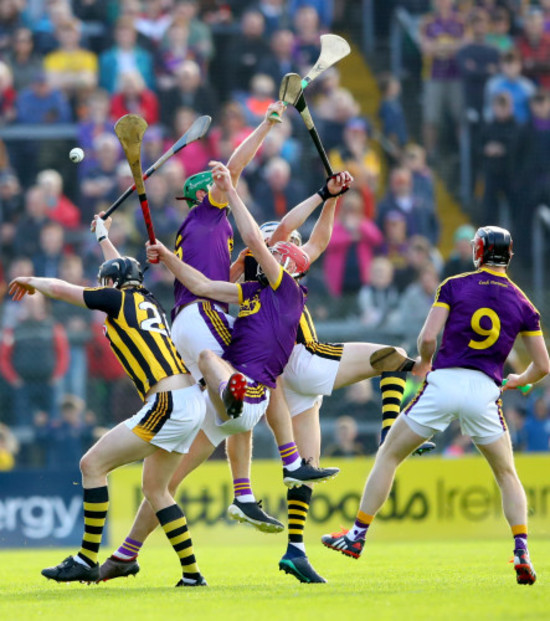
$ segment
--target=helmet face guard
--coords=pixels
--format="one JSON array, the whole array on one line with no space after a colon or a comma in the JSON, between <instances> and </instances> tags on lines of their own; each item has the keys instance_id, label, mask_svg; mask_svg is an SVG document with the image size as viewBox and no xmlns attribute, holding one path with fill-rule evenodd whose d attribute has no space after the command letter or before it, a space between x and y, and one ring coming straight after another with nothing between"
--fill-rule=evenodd
<instances>
[{"instance_id":1,"label":"helmet face guard","mask_svg":"<svg viewBox=\"0 0 550 621\"><path fill-rule=\"evenodd\" d=\"M197 197L197 192L201 190L208 192L213 182L212 171L203 171L187 178L184 183L183 188L183 195L179 197L175 197L179 200L186 200L191 208L199 204L199 199Z\"/></svg>"},{"instance_id":2,"label":"helmet face guard","mask_svg":"<svg viewBox=\"0 0 550 621\"><path fill-rule=\"evenodd\" d=\"M281 222L277 221L269 221L264 223L259 227L263 237L264 241L269 241L269 240ZM297 246L302 246L302 236L298 230L294 230L290 235L290 241Z\"/></svg>"},{"instance_id":3,"label":"helmet face guard","mask_svg":"<svg viewBox=\"0 0 550 621\"><path fill-rule=\"evenodd\" d=\"M513 241L509 232L505 229L495 226L487 226L478 229L472 242L473 263L477 269L484 265L503 266L507 267L513 255Z\"/></svg>"},{"instance_id":4,"label":"helmet face guard","mask_svg":"<svg viewBox=\"0 0 550 621\"><path fill-rule=\"evenodd\" d=\"M142 284L143 280L143 271L139 262L132 257L119 257L106 261L100 266L97 279L101 286L107 286L107 281L112 280L115 287L119 289L126 285L133 285L138 286Z\"/></svg>"},{"instance_id":5,"label":"helmet face guard","mask_svg":"<svg viewBox=\"0 0 550 621\"><path fill-rule=\"evenodd\" d=\"M278 261L286 271L290 273L293 278L301 278L307 273L310 267L310 260L306 252L293 243L280 241L276 243L270 250L276 257Z\"/></svg>"}]
</instances>

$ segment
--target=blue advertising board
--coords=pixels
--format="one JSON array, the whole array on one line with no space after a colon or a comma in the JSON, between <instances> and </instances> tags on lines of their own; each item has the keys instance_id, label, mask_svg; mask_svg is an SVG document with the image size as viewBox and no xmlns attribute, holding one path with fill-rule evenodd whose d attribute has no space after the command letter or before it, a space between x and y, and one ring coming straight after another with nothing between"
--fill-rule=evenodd
<instances>
[{"instance_id":1,"label":"blue advertising board","mask_svg":"<svg viewBox=\"0 0 550 621\"><path fill-rule=\"evenodd\" d=\"M41 470L15 471L0 473L0 548L80 546L83 530L83 517L81 475L77 469L72 470Z\"/></svg>"}]
</instances>

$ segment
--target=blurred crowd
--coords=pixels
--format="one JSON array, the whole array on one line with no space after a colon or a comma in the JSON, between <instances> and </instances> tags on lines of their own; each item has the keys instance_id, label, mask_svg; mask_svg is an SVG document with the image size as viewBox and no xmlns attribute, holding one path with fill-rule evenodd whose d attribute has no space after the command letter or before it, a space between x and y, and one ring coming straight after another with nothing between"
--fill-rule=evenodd
<instances>
[{"instance_id":1,"label":"blurred crowd","mask_svg":"<svg viewBox=\"0 0 550 621\"><path fill-rule=\"evenodd\" d=\"M225 162L238 144L261 122L268 106L277 98L281 77L288 72L306 74L319 55L321 33L352 29L356 2L324 0L268 0L216 2L207 0L1 0L0 7L0 267L0 468L9 466L8 452L22 465L59 464L60 454L79 455L103 430L128 417L140 403L102 334L103 315L32 295L19 303L10 302L6 285L15 275L55 276L79 285L93 286L102 256L88 226L94 214L106 209L134 181L112 125L124 113L139 113L148 123L141 152L145 171L204 113L213 117L209 133L168 160L145 184L157 237L169 246L188 209L179 199L185 177L205 169L212 158ZM436 0L421 28L427 102L422 146L412 141L398 78L386 72L377 76L381 102L375 118L367 118L351 89L343 86L338 68L327 69L308 89L307 98L334 170L348 169L355 178L354 188L341 198L330 246L308 277L310 311L317 320L356 321L367 337L383 334L412 351L440 279L470 269L473 227L465 225L455 231L453 252L445 262L438 249L440 227L431 164L440 142L437 131L445 117L457 123L465 109L477 111L479 162L485 176L485 218L495 224L495 195L504 192L513 207L518 190L509 171L521 164L542 192L548 189L544 155L550 146L549 56L539 52L547 40L549 1L533 11L499 2L464 3ZM322 185L325 173L299 116L290 108L244 173L238 189L257 221L276 220ZM335 437L354 436L329 451L374 451L380 411L376 388L351 392L337 409L328 403L327 416L343 414L356 423L356 435L370 429L359 442L349 419L335 423ZM137 199L129 199L116 213L109 237L121 252L144 260L145 227ZM165 269L149 269L145 281L167 310L172 306L172 280ZM68 151L81 146L87 157L76 166L69 160ZM545 417L550 419L550 394L544 393ZM303 232L307 238L313 223L307 221ZM508 28L494 25L505 16Z\"/></svg>"}]
</instances>

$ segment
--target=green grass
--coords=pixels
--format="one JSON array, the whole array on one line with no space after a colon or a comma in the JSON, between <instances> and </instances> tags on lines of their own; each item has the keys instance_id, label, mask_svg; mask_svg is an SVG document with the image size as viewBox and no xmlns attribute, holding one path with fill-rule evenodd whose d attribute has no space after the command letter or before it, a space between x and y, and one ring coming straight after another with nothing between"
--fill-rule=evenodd
<instances>
[{"instance_id":1,"label":"green grass","mask_svg":"<svg viewBox=\"0 0 550 621\"><path fill-rule=\"evenodd\" d=\"M284 539L267 535L256 545L215 547L202 542L197 546L201 570L211 586L204 588L173 588L180 576L176 557L169 547L145 547L140 559L143 568L136 578L120 579L98 585L60 584L45 580L40 574L41 568L58 563L70 552L66 550L6 551L0 553L0 620L82 621L115 619L138 621L145 619L168 621L172 619L230 621L296 620L343 621L355 618L380 620L389 619L424 620L549 619L550 601L547 578L550 574L550 540L532 541L531 552L540 580L532 587L516 585L513 567L507 562L511 557L511 541L393 543L369 542L361 559L357 561L326 549L314 542L309 542L309 556L315 567L329 582L323 585L305 585L276 569Z\"/></svg>"}]
</instances>

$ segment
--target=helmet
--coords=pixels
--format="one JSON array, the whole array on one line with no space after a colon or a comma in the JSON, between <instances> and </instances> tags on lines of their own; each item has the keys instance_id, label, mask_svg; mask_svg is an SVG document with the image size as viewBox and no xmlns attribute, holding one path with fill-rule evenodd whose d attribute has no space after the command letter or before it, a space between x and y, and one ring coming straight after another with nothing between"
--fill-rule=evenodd
<instances>
[{"instance_id":1,"label":"helmet","mask_svg":"<svg viewBox=\"0 0 550 621\"><path fill-rule=\"evenodd\" d=\"M183 188L183 196L177 198L180 200L186 200L192 206L196 206L199 201L197 197L197 191L203 190L207 193L213 182L212 171L202 171L204 172L197 173L187 178L184 183Z\"/></svg>"},{"instance_id":2,"label":"helmet","mask_svg":"<svg viewBox=\"0 0 550 621\"><path fill-rule=\"evenodd\" d=\"M265 242L268 241L278 227L280 223L279 221L269 221L264 223L259 227ZM290 236L290 241L294 244L298 246L302 246L302 236L298 230L293 230Z\"/></svg>"},{"instance_id":3,"label":"helmet","mask_svg":"<svg viewBox=\"0 0 550 621\"><path fill-rule=\"evenodd\" d=\"M310 265L310 260L306 252L293 243L291 242L280 241L270 248L272 253L277 253L280 257L278 260L285 270L289 272L294 278L299 278L305 275L309 269Z\"/></svg>"},{"instance_id":4,"label":"helmet","mask_svg":"<svg viewBox=\"0 0 550 621\"><path fill-rule=\"evenodd\" d=\"M513 242L510 232L500 227L494 226L486 226L478 229L472 241L473 253L473 261L476 268L486 265L508 266L513 254L512 250L513 246Z\"/></svg>"},{"instance_id":5,"label":"helmet","mask_svg":"<svg viewBox=\"0 0 550 621\"><path fill-rule=\"evenodd\" d=\"M98 282L105 287L107 279L112 279L115 287L120 289L125 285L140 285L143 281L143 272L140 264L135 258L125 256L106 261L100 266L98 274Z\"/></svg>"}]
</instances>

